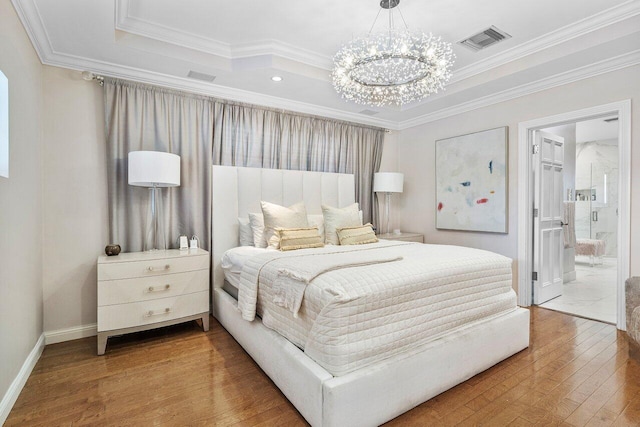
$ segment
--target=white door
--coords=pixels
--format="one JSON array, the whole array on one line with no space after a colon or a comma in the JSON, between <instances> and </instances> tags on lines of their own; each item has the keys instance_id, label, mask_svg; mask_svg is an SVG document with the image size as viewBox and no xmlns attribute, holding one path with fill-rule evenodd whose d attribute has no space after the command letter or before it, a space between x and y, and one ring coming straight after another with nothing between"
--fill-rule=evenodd
<instances>
[{"instance_id":1,"label":"white door","mask_svg":"<svg viewBox=\"0 0 640 427\"><path fill-rule=\"evenodd\" d=\"M562 220L563 216L563 174L564 138L541 131L536 131L534 135L533 164L534 175L533 180L535 188L534 195L534 234L533 239L534 243L533 276L533 304L541 304L562 294L563 278L563 257L564 249Z\"/></svg>"}]
</instances>

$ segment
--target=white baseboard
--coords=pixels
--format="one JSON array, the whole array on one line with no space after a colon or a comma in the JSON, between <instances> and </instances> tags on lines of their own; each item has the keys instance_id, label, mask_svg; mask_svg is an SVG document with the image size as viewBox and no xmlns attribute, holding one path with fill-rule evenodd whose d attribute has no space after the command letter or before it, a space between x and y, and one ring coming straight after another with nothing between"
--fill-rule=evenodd
<instances>
[{"instance_id":1,"label":"white baseboard","mask_svg":"<svg viewBox=\"0 0 640 427\"><path fill-rule=\"evenodd\" d=\"M42 353L45 346L45 337L43 332L40 336L35 345L29 354L17 375L11 384L0 402L0 425L3 425L22 390L25 384Z\"/></svg>"},{"instance_id":2,"label":"white baseboard","mask_svg":"<svg viewBox=\"0 0 640 427\"><path fill-rule=\"evenodd\" d=\"M58 343L73 340L97 335L97 324L91 324L85 325L51 331L44 331L45 343L46 345Z\"/></svg>"}]
</instances>

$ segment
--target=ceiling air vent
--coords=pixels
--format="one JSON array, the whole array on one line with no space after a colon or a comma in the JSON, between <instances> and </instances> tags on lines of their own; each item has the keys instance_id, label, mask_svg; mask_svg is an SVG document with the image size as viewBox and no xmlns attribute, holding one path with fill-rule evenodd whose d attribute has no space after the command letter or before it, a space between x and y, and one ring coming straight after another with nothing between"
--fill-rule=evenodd
<instances>
[{"instance_id":1,"label":"ceiling air vent","mask_svg":"<svg viewBox=\"0 0 640 427\"><path fill-rule=\"evenodd\" d=\"M215 81L213 80L217 77L212 75L198 72L192 70L188 72L188 77L199 80L210 82Z\"/></svg>"},{"instance_id":2,"label":"ceiling air vent","mask_svg":"<svg viewBox=\"0 0 640 427\"><path fill-rule=\"evenodd\" d=\"M366 115L371 116L378 114L379 112L377 111L366 109L361 111L358 113Z\"/></svg>"},{"instance_id":3,"label":"ceiling air vent","mask_svg":"<svg viewBox=\"0 0 640 427\"><path fill-rule=\"evenodd\" d=\"M476 52L486 48L512 36L494 26L492 26L487 29L480 32L463 40L458 42L460 44Z\"/></svg>"}]
</instances>

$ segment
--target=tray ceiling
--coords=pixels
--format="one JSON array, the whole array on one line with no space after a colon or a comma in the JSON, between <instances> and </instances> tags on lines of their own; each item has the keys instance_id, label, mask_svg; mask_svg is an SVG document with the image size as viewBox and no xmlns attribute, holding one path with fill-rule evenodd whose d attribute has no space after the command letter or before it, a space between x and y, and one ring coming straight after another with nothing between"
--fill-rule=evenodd
<instances>
[{"instance_id":1,"label":"tray ceiling","mask_svg":"<svg viewBox=\"0 0 640 427\"><path fill-rule=\"evenodd\" d=\"M327 0L320 2L292 0L217 1L122 0L100 1L72 0L13 0L14 5L43 63L202 93L225 98L381 126L392 129L401 129L591 76L640 63L640 0L538 0L532 1L494 0L487 2L464 0L402 0L400 6L409 27L436 34L453 44L457 59L453 68L454 77L445 91L420 102L394 108L375 108L344 102L334 91L330 81L331 58L343 42L368 32L379 9L377 0ZM510 33L511 38L478 53L454 43L492 25ZM216 76L211 82L188 78L190 71ZM277 83L270 80L275 74L284 79ZM379 19L378 27L381 31L385 24Z\"/></svg>"}]
</instances>

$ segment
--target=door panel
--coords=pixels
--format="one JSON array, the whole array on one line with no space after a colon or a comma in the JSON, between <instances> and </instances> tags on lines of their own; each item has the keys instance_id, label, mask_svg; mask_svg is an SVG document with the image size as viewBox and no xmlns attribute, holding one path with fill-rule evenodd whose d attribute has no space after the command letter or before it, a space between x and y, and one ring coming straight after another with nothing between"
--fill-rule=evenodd
<instances>
[{"instance_id":1,"label":"door panel","mask_svg":"<svg viewBox=\"0 0 640 427\"><path fill-rule=\"evenodd\" d=\"M563 216L563 182L564 138L541 131L536 131L534 135L534 143L537 147L537 154L533 154L534 186L534 207L538 214L533 218L534 228L533 232L534 250L533 267L534 271L533 286L534 291L533 298L534 304L540 304L562 294L563 274L562 270L564 249L562 220Z\"/></svg>"}]
</instances>

